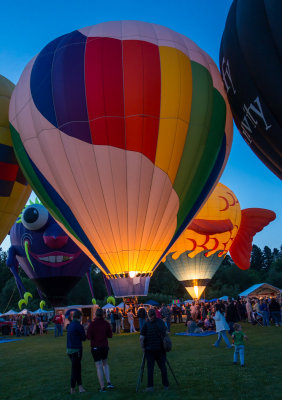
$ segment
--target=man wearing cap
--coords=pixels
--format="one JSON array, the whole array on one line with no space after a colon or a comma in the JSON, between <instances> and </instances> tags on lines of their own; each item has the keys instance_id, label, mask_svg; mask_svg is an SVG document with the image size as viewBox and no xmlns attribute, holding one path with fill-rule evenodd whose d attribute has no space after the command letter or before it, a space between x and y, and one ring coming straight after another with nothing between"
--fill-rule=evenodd
<instances>
[{"instance_id":1,"label":"man wearing cap","mask_svg":"<svg viewBox=\"0 0 282 400\"><path fill-rule=\"evenodd\" d=\"M163 351L162 339L166 334L166 327L164 323L161 319L156 318L156 314L154 309L150 309L148 313L148 319L145 323L140 333L140 344L144 351L147 362L148 380L147 388L144 390L147 392L151 392L154 390L153 383L154 365L156 361L160 369L162 377L162 382L165 389L168 389L169 384L168 379L166 365L166 355L164 349Z\"/></svg>"}]
</instances>

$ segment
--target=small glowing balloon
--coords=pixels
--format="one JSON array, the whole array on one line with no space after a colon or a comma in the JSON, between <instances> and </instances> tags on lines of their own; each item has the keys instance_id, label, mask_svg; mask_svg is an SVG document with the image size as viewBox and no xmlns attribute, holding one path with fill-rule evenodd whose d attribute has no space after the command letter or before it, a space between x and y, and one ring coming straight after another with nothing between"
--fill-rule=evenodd
<instances>
[{"instance_id":1,"label":"small glowing balloon","mask_svg":"<svg viewBox=\"0 0 282 400\"><path fill-rule=\"evenodd\" d=\"M269 210L261 209L251 209L241 210L238 200L234 193L227 187L223 184L219 183L197 216L171 248L164 260L166 266L179 281L181 281L192 298L199 298L222 262L229 250L235 264L242 269L247 269L250 264L250 260L253 236L271 221L275 219L275 213Z\"/></svg>"}]
</instances>

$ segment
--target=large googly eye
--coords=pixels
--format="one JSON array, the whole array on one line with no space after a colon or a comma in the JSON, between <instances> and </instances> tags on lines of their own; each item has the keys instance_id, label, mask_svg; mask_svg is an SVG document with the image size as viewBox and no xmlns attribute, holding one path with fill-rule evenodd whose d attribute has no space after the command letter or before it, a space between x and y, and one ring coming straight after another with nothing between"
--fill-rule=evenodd
<instances>
[{"instance_id":1,"label":"large googly eye","mask_svg":"<svg viewBox=\"0 0 282 400\"><path fill-rule=\"evenodd\" d=\"M42 205L38 204L34 204L25 208L25 209L22 215L22 223L26 229L33 230L38 230L44 227L48 220L48 216L49 216L47 209Z\"/></svg>"}]
</instances>

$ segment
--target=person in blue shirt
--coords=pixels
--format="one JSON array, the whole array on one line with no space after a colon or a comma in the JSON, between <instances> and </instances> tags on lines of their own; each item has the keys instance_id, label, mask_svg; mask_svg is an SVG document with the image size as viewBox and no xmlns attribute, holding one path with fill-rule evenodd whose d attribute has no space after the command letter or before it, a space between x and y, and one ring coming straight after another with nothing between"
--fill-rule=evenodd
<instances>
[{"instance_id":1,"label":"person in blue shirt","mask_svg":"<svg viewBox=\"0 0 282 400\"><path fill-rule=\"evenodd\" d=\"M268 305L266 301L267 300L263 300L261 301L260 302L260 310L262 314L263 318L263 326L269 326L269 314Z\"/></svg>"},{"instance_id":2,"label":"person in blue shirt","mask_svg":"<svg viewBox=\"0 0 282 400\"><path fill-rule=\"evenodd\" d=\"M71 361L72 366L71 369L71 394L75 393L76 384L78 385L80 393L85 392L85 390L82 385L81 370L82 348L82 341L86 340L85 330L81 324L81 314L78 310L73 312L73 321L69 324L67 332L67 353Z\"/></svg>"}]
</instances>

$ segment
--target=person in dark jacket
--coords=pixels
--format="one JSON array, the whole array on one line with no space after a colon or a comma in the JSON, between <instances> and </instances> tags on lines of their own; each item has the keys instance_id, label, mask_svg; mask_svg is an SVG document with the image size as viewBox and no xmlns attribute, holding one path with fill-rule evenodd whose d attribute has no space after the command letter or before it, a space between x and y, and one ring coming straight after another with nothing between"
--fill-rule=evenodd
<instances>
[{"instance_id":1,"label":"person in dark jacket","mask_svg":"<svg viewBox=\"0 0 282 400\"><path fill-rule=\"evenodd\" d=\"M237 309L233 300L229 296L228 304L226 310L226 320L229 326L229 333L232 337L234 330L234 323L238 322L240 319L238 314Z\"/></svg>"},{"instance_id":2,"label":"person in dark jacket","mask_svg":"<svg viewBox=\"0 0 282 400\"><path fill-rule=\"evenodd\" d=\"M270 304L269 302L269 307L270 315L272 319L276 326L281 326L281 316L280 305L276 299L274 298L272 298Z\"/></svg>"},{"instance_id":3,"label":"person in dark jacket","mask_svg":"<svg viewBox=\"0 0 282 400\"><path fill-rule=\"evenodd\" d=\"M87 337L91 342L91 351L95 364L97 370L97 374L100 385L100 391L105 393L106 389L104 382L104 374L107 382L107 389L113 389L114 387L110 380L110 370L107 359L108 357L109 346L108 345L108 338L112 338L112 331L111 326L108 322L104 320L104 314L102 309L98 308L96 311L96 318L90 324L87 331Z\"/></svg>"},{"instance_id":4,"label":"person in dark jacket","mask_svg":"<svg viewBox=\"0 0 282 400\"><path fill-rule=\"evenodd\" d=\"M85 392L85 390L82 385L81 370L82 348L82 341L86 341L86 337L84 329L80 322L81 320L81 314L79 310L73 312L73 319L68 328L67 333L67 353L71 361L72 366L71 371L71 394L75 393L76 384L78 385L80 393Z\"/></svg>"},{"instance_id":5,"label":"person in dark jacket","mask_svg":"<svg viewBox=\"0 0 282 400\"><path fill-rule=\"evenodd\" d=\"M144 351L147 362L148 381L147 385L146 392L151 392L154 390L153 383L154 365L156 361L160 369L162 377L162 382L165 389L168 389L169 385L166 366L166 355L162 345L162 339L166 334L166 327L164 323L161 319L156 318L156 314L154 309L150 309L148 313L148 319L145 323L140 333L140 344Z\"/></svg>"}]
</instances>

